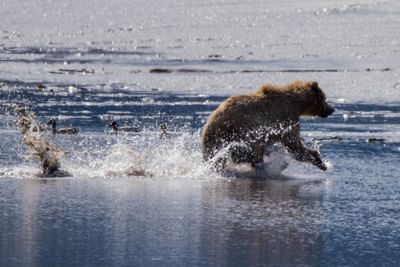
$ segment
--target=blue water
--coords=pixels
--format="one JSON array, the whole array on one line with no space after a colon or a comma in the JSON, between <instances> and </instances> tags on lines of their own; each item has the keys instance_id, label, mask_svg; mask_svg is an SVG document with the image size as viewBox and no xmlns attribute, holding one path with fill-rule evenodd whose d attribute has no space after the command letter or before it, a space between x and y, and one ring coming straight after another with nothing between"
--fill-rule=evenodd
<instances>
[{"instance_id":1,"label":"blue water","mask_svg":"<svg viewBox=\"0 0 400 267\"><path fill-rule=\"evenodd\" d=\"M281 175L270 176L265 173L250 176L224 177L208 171L200 159L199 130L211 112L227 96L219 96L164 92L157 90L128 90L122 87L107 90L79 87L71 91L64 85L53 86L53 92L43 92L35 84L5 81L7 90L0 90L1 101L0 190L0 266L397 266L400 258L400 182L398 175L400 144L399 132L400 110L398 103L334 103L337 112L328 119L302 119L302 134L308 144L319 148L322 156L331 166L327 172L321 172L317 168L291 160L288 168ZM82 131L76 136L57 136L55 143L70 152L62 162L62 167L74 176L67 178L40 179L35 176L39 169L35 161L26 157L27 152L16 127L16 118L10 108L11 104L28 105L40 121L45 122L54 117L61 126L74 125ZM130 177L118 172L109 175L111 171L129 166L130 148L140 154L143 166L154 175L150 177ZM106 126L111 119L106 115L111 115L122 124L135 124L143 128L143 132L127 135L110 135ZM166 141L157 140L159 123L167 123L171 137Z\"/></svg>"},{"instance_id":2,"label":"blue water","mask_svg":"<svg viewBox=\"0 0 400 267\"><path fill-rule=\"evenodd\" d=\"M2 0L0 4L1 25L0 34L0 267L41 266L365 266L400 266L400 101L399 0L371 1L303 1L241 1L178 1L146 0L46 1L40 0L20 1ZM318 149L329 167L327 171L277 155L268 165L254 171L245 168L222 175L210 171L201 158L200 133L210 113L228 96L251 92L263 83L285 84L295 80L317 80L336 112L327 119L302 118L301 133L307 145ZM61 160L61 169L73 175L65 178L39 178L39 163L33 159L18 130L14 108L27 106L42 124L55 117L60 127L72 126L80 128L79 135L51 137L47 131L41 137L69 153ZM143 130L138 133L111 135L107 126L113 118L123 125L137 125ZM160 125L166 123L170 138L159 140ZM290 165L281 174L279 162L286 158ZM129 171L146 170L146 176L129 176Z\"/></svg>"}]
</instances>

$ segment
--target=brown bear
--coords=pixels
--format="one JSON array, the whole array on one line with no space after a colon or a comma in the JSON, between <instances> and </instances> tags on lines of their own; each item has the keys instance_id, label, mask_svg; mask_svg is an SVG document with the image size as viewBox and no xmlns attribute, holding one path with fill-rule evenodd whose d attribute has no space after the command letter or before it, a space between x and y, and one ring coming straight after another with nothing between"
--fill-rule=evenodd
<instances>
[{"instance_id":1,"label":"brown bear","mask_svg":"<svg viewBox=\"0 0 400 267\"><path fill-rule=\"evenodd\" d=\"M202 136L203 157L207 161L211 161L214 168L218 170L224 170L228 157L235 163L249 163L253 166L258 163L262 163L264 155L268 154L268 148L277 143L281 143L290 154L298 161L309 162L323 170L328 169L322 161L318 151L307 148L303 143L300 136L300 116L317 116L325 118L333 113L334 109L327 104L325 94L319 87L316 81L296 81L289 84L280 86L269 84L263 86L253 93L230 97L221 104L210 116L205 126Z\"/></svg>"}]
</instances>

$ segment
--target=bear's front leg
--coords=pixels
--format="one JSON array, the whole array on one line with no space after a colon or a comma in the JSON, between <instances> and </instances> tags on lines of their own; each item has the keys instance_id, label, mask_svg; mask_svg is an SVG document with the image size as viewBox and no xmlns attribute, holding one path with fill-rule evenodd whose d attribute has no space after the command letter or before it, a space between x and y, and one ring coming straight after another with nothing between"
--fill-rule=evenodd
<instances>
[{"instance_id":1,"label":"bear's front leg","mask_svg":"<svg viewBox=\"0 0 400 267\"><path fill-rule=\"evenodd\" d=\"M325 171L327 170L327 167L325 163L321 160L319 152L315 150L308 149L310 154L311 154L311 162L316 166L322 170Z\"/></svg>"},{"instance_id":2,"label":"bear's front leg","mask_svg":"<svg viewBox=\"0 0 400 267\"><path fill-rule=\"evenodd\" d=\"M296 160L304 162L309 162L316 166L320 169L324 171L328 170L325 164L322 160L321 160L319 152L315 150L308 148L299 140L295 141L297 142L289 142L285 144L285 146L289 152L290 153L291 153Z\"/></svg>"},{"instance_id":3,"label":"bear's front leg","mask_svg":"<svg viewBox=\"0 0 400 267\"><path fill-rule=\"evenodd\" d=\"M325 163L321 160L319 152L315 150L309 148L305 146L301 140L300 133L300 128L299 123L295 123L292 127L288 127L290 130L285 133L282 137L281 141L284 145L290 154L291 153L294 158L299 161L305 162L309 162L316 166L323 171L327 170Z\"/></svg>"}]
</instances>

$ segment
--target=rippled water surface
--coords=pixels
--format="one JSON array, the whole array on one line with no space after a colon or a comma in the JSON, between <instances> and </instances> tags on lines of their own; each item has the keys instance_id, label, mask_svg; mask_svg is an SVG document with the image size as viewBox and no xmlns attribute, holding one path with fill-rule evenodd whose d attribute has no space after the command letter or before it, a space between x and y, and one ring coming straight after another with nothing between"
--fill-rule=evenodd
<instances>
[{"instance_id":1,"label":"rippled water surface","mask_svg":"<svg viewBox=\"0 0 400 267\"><path fill-rule=\"evenodd\" d=\"M139 1L131 2L98 0L95 5L85 1L62 3L58 1L1 1L0 14L4 21L0 37L0 266L398 266L400 259L400 189L399 170L400 142L399 19L400 9L397 1L325 1L321 2L287 1L199 1ZM201 130L211 112L228 96L251 92L263 82L286 83L296 79L318 81L337 111L327 119L302 118L302 136L309 147L318 148L330 168L325 172L281 154L255 171L243 166L223 176L212 172L202 160L200 142ZM61 160L61 169L73 176L60 178L39 178L40 164L31 157L17 126L16 107L28 107L40 124L56 118L59 127L75 126L81 131L76 135L57 135L54 139L49 132L42 133L42 139L68 152ZM108 125L114 118L121 125L137 125L142 130L138 133L112 134ZM167 124L169 138L159 139L161 124ZM279 161L289 160L289 167L281 173ZM145 170L144 175L129 175L136 170ZM20 10L24 16L17 17L14 10Z\"/></svg>"}]
</instances>

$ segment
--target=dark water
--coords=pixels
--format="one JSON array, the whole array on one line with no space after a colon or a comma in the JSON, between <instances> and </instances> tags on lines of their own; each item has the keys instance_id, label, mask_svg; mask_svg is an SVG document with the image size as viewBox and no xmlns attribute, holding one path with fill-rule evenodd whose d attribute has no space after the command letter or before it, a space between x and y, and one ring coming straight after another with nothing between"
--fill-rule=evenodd
<instances>
[{"instance_id":1,"label":"dark water","mask_svg":"<svg viewBox=\"0 0 400 267\"><path fill-rule=\"evenodd\" d=\"M400 147L400 109L397 103L335 103L336 113L328 119L306 119L302 121L303 136L310 146L319 146L323 158L329 161L331 166L326 173L311 166L291 161L288 169L276 176L261 173L248 177L222 177L211 172L202 164L199 146L199 130L209 114L225 97L161 92L156 90L132 91L116 88L110 91L78 87L72 89L61 85L45 93L33 84L7 82L7 90L0 90L2 114L1 118L0 173L0 266L398 266L400 259L400 184L398 172ZM42 179L35 177L38 168L35 162L25 157L26 151L15 125L15 117L9 108L11 104L28 105L42 123L55 116L61 126L75 125L81 129L79 136L58 136L54 142L71 152L62 162L62 167L74 175L70 178ZM130 163L130 149L141 155L142 165L152 173L153 177L129 177L118 172L110 175L110 171L126 168ZM144 130L139 134L108 136L106 127L111 113L122 124L138 124ZM159 123L167 123L172 137L165 142L157 139Z\"/></svg>"}]
</instances>

